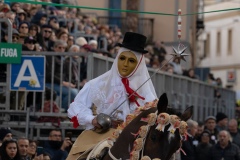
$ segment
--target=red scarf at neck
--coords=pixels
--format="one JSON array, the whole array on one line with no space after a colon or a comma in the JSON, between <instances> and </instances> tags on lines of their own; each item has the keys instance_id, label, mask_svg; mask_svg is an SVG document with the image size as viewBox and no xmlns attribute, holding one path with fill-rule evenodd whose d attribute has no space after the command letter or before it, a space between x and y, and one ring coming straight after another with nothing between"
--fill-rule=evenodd
<instances>
[{"instance_id":1,"label":"red scarf at neck","mask_svg":"<svg viewBox=\"0 0 240 160\"><path fill-rule=\"evenodd\" d=\"M145 98L141 96L132 90L129 86L129 80L126 78L122 78L122 83L123 83L125 88L127 92L129 97L128 98L130 102L134 102L138 105L136 106L140 106L138 102L137 103L137 98L139 98L143 100L145 100Z\"/></svg>"}]
</instances>

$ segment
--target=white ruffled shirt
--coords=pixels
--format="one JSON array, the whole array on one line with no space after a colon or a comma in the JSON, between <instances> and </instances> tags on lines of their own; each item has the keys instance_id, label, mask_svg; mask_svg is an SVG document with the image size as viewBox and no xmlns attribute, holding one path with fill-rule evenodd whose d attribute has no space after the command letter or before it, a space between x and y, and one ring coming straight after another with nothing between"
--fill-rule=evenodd
<instances>
[{"instance_id":1,"label":"white ruffled shirt","mask_svg":"<svg viewBox=\"0 0 240 160\"><path fill-rule=\"evenodd\" d=\"M97 114L104 113L116 119L120 119L125 121L126 116L134 111L137 107L136 103L128 101L128 96L126 92L125 88L121 80L121 77L118 71L117 62L120 54L125 51L129 51L131 50L121 47L118 52L111 69L107 72L94 79L87 82L77 95L74 100L70 105L68 110L68 114L69 118L76 116L79 124L81 125L85 125L86 129L90 129L94 128L92 121L95 117L92 112L91 108L93 104L97 107ZM141 106L148 102L155 100L157 98L154 87L151 80L145 63L144 55L138 52L130 51L135 54L138 60L138 65L135 69L132 74L127 77L129 81L129 86L141 96L145 98L145 100L138 98L137 101ZM117 111L113 111L119 106L120 106ZM141 88L138 87L145 83ZM149 80L146 82L147 78Z\"/></svg>"}]
</instances>

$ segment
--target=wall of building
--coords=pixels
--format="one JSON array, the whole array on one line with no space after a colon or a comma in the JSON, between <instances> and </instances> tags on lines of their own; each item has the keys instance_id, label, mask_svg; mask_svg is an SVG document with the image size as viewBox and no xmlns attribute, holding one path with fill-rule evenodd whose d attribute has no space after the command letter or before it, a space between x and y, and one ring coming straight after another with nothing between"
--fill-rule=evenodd
<instances>
[{"instance_id":1,"label":"wall of building","mask_svg":"<svg viewBox=\"0 0 240 160\"><path fill-rule=\"evenodd\" d=\"M166 16L154 14L139 14L139 17L152 18L154 18L154 40L159 40L163 41L170 42L177 40L177 17L173 16ZM139 7L141 11L148 12L159 12L173 14L177 14L179 7L182 11L182 15L189 12L189 8L191 8L191 0L185 0L181 1L175 0L168 1L164 0L153 0L149 1L145 0L140 0L139 3L140 7ZM191 31L190 28L192 24L191 22L192 16L183 16L182 19L182 40L189 40L191 35ZM109 0L78 0L78 4L81 6L88 6L100 8L108 8ZM91 12L96 13L100 16L107 16L109 11L105 11L82 9L82 12L87 13ZM128 0L122 0L122 10L126 10L126 1ZM122 12L122 16L125 17L126 13Z\"/></svg>"},{"instance_id":2,"label":"wall of building","mask_svg":"<svg viewBox=\"0 0 240 160\"><path fill-rule=\"evenodd\" d=\"M94 0L77 0L78 4L78 6L85 6L89 7L102 8L108 8L109 4L109 0L96 0L98 1ZM103 16L108 16L108 11L102 10L98 10L86 9L82 9L80 10L84 13L96 13L96 15Z\"/></svg>"},{"instance_id":3,"label":"wall of building","mask_svg":"<svg viewBox=\"0 0 240 160\"><path fill-rule=\"evenodd\" d=\"M209 56L202 60L200 64L201 67L210 67L213 74L217 77L221 77L224 87L227 85L233 85L234 90L240 90L240 53L239 48L240 40L239 36L240 32L240 17L238 11L229 11L227 12L221 12L205 14L205 30L204 35L209 34L210 38L209 44L210 48ZM236 4L233 0L232 2L224 2L213 5L207 6L205 8L205 12L209 11L226 9L229 8L236 8ZM232 70L236 71L236 83L227 83L227 75L228 71L232 71ZM232 34L231 53L229 53L229 49L228 40L229 35L228 31L232 29ZM221 53L217 54L217 33L219 32L221 36L220 41L220 52Z\"/></svg>"}]
</instances>

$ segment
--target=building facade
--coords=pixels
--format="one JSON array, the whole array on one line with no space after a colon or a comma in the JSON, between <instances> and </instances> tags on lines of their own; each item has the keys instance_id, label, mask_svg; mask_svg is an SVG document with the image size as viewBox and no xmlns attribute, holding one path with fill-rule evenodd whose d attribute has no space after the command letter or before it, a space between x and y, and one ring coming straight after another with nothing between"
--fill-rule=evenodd
<instances>
[{"instance_id":1,"label":"building facade","mask_svg":"<svg viewBox=\"0 0 240 160\"><path fill-rule=\"evenodd\" d=\"M198 51L197 49L199 66L202 67L210 67L210 71L214 74L215 78L220 77L223 82L223 87L231 88L238 92L240 91L240 50L239 52L240 46L240 36L239 38L240 30L240 14L238 10L228 10L226 9L231 9L235 8L240 5L239 2L233 1L219 1L218 3L214 3L210 5L205 5L205 12L214 11L219 11L219 12L210 13L204 14L204 18L205 28L201 34L198 39ZM220 11L221 10L225 10L227 11Z\"/></svg>"}]
</instances>

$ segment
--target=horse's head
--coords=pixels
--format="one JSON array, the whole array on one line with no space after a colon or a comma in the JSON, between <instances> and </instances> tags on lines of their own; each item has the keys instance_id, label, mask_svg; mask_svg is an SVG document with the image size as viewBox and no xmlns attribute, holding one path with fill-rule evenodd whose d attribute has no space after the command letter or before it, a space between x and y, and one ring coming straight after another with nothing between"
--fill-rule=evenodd
<instances>
[{"instance_id":1,"label":"horse's head","mask_svg":"<svg viewBox=\"0 0 240 160\"><path fill-rule=\"evenodd\" d=\"M167 96L168 95L164 94L160 96L157 107L150 107L150 109L144 110L125 127L111 149L111 153L112 157L126 159L132 159L130 160L138 159L143 156L147 156L151 159L158 158L162 160L169 160L174 153L181 147L182 140L186 137L186 132L187 126L186 122L192 115L193 107L190 107L185 110L183 114L177 113L174 109L168 108L168 101ZM145 108L149 108L148 106Z\"/></svg>"},{"instance_id":2,"label":"horse's head","mask_svg":"<svg viewBox=\"0 0 240 160\"><path fill-rule=\"evenodd\" d=\"M153 125L149 131L149 132L146 138L144 150L144 154L142 155L148 155L151 159L155 158L159 158L162 160L166 160L170 159L173 154L179 149L180 149L182 141L185 135L184 136L185 131L182 130L186 129L186 125L185 121L186 121L192 116L193 108L194 107L190 107L185 110L182 114L177 112L173 109L167 107L168 105L168 101L167 96L168 95L164 94L159 98L159 101L157 107L157 116L158 114L157 120L158 124Z\"/></svg>"}]
</instances>

